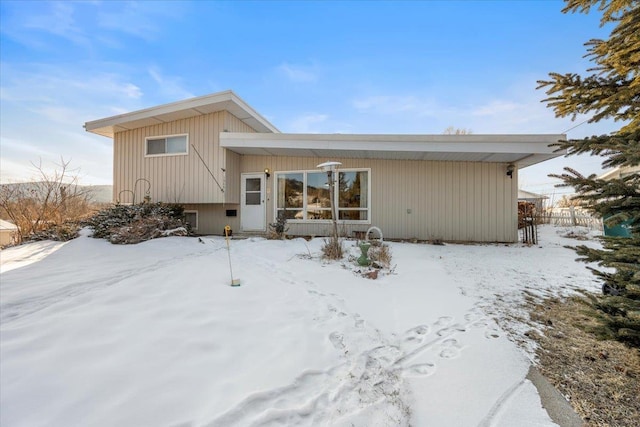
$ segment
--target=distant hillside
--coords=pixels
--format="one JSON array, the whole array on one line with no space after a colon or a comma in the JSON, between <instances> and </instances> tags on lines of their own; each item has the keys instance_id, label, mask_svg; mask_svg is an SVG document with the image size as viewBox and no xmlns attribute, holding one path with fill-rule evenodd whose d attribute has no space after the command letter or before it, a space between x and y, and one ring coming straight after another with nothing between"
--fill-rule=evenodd
<instances>
[{"instance_id":1,"label":"distant hillside","mask_svg":"<svg viewBox=\"0 0 640 427\"><path fill-rule=\"evenodd\" d=\"M99 203L108 203L112 202L113 185L95 185L93 186L82 186L80 187L86 189L90 192L92 201Z\"/></svg>"},{"instance_id":2,"label":"distant hillside","mask_svg":"<svg viewBox=\"0 0 640 427\"><path fill-rule=\"evenodd\" d=\"M110 185L99 185L83 186L78 186L79 190L87 191L91 200L92 201L98 203L108 203L112 202L112 195L113 187ZM19 183L1 184L0 188L9 187L21 186L26 187L28 190L30 187L37 188L37 184L33 182L26 183Z\"/></svg>"}]
</instances>

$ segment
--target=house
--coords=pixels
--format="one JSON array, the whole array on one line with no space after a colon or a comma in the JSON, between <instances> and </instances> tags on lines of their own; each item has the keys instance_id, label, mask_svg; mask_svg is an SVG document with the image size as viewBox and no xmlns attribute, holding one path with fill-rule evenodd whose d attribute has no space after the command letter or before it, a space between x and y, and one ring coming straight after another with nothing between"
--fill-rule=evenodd
<instances>
[{"instance_id":1,"label":"house","mask_svg":"<svg viewBox=\"0 0 640 427\"><path fill-rule=\"evenodd\" d=\"M635 174L640 174L640 165L636 165L634 166L627 166L617 167L606 172L599 176L598 178L603 180L620 179Z\"/></svg>"},{"instance_id":2,"label":"house","mask_svg":"<svg viewBox=\"0 0 640 427\"><path fill-rule=\"evenodd\" d=\"M549 197L520 189L518 191L518 201L530 203L534 205L537 213L542 213L544 208L544 201L549 199Z\"/></svg>"},{"instance_id":3,"label":"house","mask_svg":"<svg viewBox=\"0 0 640 427\"><path fill-rule=\"evenodd\" d=\"M188 219L197 232L203 234L221 234L225 224L240 232L263 233L279 214L287 216L289 235L329 235L331 214L327 175L316 166L327 161L341 162L336 176L338 187L334 194L340 229L349 236L373 226L381 228L387 238L438 239L448 241L517 242L517 207L518 169L562 155L547 146L565 135L434 135L300 134L282 133L231 90L87 122L85 130L113 139L114 149L114 200L123 203L141 202L146 195L152 201L184 203Z\"/></svg>"},{"instance_id":4,"label":"house","mask_svg":"<svg viewBox=\"0 0 640 427\"><path fill-rule=\"evenodd\" d=\"M0 248L14 243L15 241L15 236L17 232L17 226L9 221L0 220Z\"/></svg>"}]
</instances>

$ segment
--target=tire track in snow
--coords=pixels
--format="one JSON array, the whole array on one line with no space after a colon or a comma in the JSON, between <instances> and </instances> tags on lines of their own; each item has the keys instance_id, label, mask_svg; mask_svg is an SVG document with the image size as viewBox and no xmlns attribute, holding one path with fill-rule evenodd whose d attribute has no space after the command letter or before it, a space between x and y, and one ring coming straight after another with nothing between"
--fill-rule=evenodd
<instances>
[{"instance_id":1,"label":"tire track in snow","mask_svg":"<svg viewBox=\"0 0 640 427\"><path fill-rule=\"evenodd\" d=\"M143 267L134 267L119 271L114 275L110 274L106 277L101 278L89 281L84 280L76 281L35 297L31 296L20 298L15 301L4 303L0 305L0 323L8 324L52 306L58 303L68 303L70 298L75 298L92 291L116 285L124 280L132 278L161 268L167 266L167 260L163 259L152 264L147 265ZM202 257L210 255L224 247L217 248L194 252L171 258L172 265L183 260L192 260L198 257ZM70 279L74 276L69 276Z\"/></svg>"},{"instance_id":2,"label":"tire track in snow","mask_svg":"<svg viewBox=\"0 0 640 427\"><path fill-rule=\"evenodd\" d=\"M494 404L488 413L478 425L478 427L494 427L499 425L499 421L506 408L508 407L508 403L520 392L526 381L524 377L523 379L509 387L498 399Z\"/></svg>"}]
</instances>

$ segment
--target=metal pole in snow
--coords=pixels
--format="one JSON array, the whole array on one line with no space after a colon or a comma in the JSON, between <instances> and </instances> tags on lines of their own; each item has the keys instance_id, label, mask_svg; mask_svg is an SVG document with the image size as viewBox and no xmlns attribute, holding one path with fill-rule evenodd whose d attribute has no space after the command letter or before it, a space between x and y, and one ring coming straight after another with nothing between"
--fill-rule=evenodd
<instances>
[{"instance_id":1,"label":"metal pole in snow","mask_svg":"<svg viewBox=\"0 0 640 427\"><path fill-rule=\"evenodd\" d=\"M238 279L234 279L233 276L232 266L230 252L229 233L231 230L231 228L228 224L224 229L225 233L225 237L227 245L228 253L229 264L231 277L231 286L236 287L236 286L240 286L240 280Z\"/></svg>"}]
</instances>

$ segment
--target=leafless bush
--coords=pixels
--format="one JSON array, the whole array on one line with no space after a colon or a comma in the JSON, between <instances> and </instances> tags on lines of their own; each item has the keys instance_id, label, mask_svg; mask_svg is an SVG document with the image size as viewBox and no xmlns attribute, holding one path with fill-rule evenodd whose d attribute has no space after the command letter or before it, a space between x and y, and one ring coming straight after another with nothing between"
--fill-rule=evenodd
<instances>
[{"instance_id":1,"label":"leafless bush","mask_svg":"<svg viewBox=\"0 0 640 427\"><path fill-rule=\"evenodd\" d=\"M284 239L288 230L287 224L287 220L285 216L284 212L280 211L277 217L276 222L269 224L268 239L276 239L280 240Z\"/></svg>"},{"instance_id":2,"label":"leafless bush","mask_svg":"<svg viewBox=\"0 0 640 427\"><path fill-rule=\"evenodd\" d=\"M339 238L335 237L330 237L332 238L325 239L322 248L323 257L327 259L334 260L338 260L342 258L344 250L343 249L342 243Z\"/></svg>"},{"instance_id":3,"label":"leafless bush","mask_svg":"<svg viewBox=\"0 0 640 427\"><path fill-rule=\"evenodd\" d=\"M88 191L78 186L78 177L75 171L69 169L70 162L61 158L61 162L53 173L46 172L41 163L33 164L37 177L35 181L27 183L5 184L0 189L0 214L15 224L17 228L16 235L16 243L20 243L33 237L37 237L43 234L56 239L55 229L68 230L70 224L76 224L91 212Z\"/></svg>"},{"instance_id":4,"label":"leafless bush","mask_svg":"<svg viewBox=\"0 0 640 427\"><path fill-rule=\"evenodd\" d=\"M384 244L376 243L371 246L368 252L368 256L374 266L381 268L390 268L392 258L391 251L388 245Z\"/></svg>"}]
</instances>

